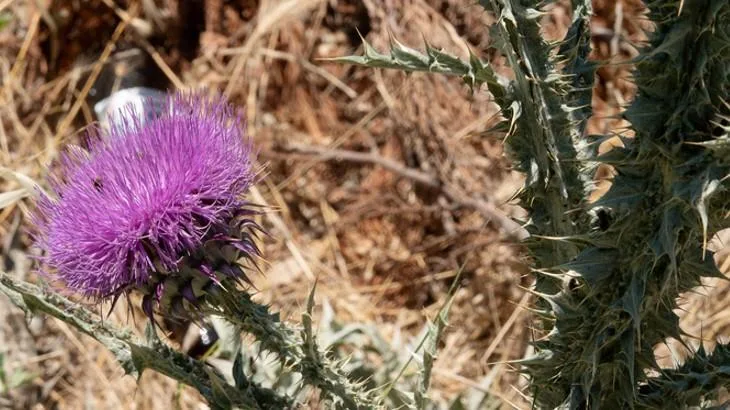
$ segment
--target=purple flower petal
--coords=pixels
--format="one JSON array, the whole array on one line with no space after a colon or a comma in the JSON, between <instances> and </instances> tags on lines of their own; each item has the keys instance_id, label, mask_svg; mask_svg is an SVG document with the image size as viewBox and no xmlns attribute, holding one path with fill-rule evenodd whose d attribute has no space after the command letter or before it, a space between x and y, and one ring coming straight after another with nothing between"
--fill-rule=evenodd
<instances>
[{"instance_id":1,"label":"purple flower petal","mask_svg":"<svg viewBox=\"0 0 730 410\"><path fill-rule=\"evenodd\" d=\"M170 98L162 116L143 125L130 120L106 138L94 140L87 151L75 147L65 153L60 162L61 168L50 181L54 197L44 196L33 219L37 228L36 243L45 253L42 260L71 290L100 299L116 292L146 283L156 265L173 272L183 256L190 254L200 247L211 228L227 224L247 204L242 197L254 181L251 146L245 135L243 119L223 99L213 99L198 95L177 95ZM249 245L240 250L253 251Z\"/></svg>"}]
</instances>

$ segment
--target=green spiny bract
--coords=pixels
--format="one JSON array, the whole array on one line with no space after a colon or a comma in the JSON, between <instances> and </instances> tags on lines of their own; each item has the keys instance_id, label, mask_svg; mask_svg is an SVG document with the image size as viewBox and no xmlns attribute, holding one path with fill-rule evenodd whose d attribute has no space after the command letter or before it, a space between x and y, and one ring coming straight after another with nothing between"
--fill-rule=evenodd
<instances>
[{"instance_id":1,"label":"green spiny bract","mask_svg":"<svg viewBox=\"0 0 730 410\"><path fill-rule=\"evenodd\" d=\"M516 73L513 82L486 81L505 117L506 147L518 170L526 174L526 182L518 197L531 216L525 225L532 235L525 243L534 260L536 308L546 335L534 342L536 355L520 362L531 379L534 403L540 408L679 408L706 404L719 387L728 385L729 348L721 344L709 358L701 349L679 369L660 369L654 358L654 347L669 338L681 339L682 334L675 311L679 295L699 285L702 277L721 276L706 242L719 230L727 227L727 182L730 139L730 5L727 0L654 1L648 4L650 19L657 24L648 44L636 59L637 97L625 113L635 132L635 138L622 138L624 145L598 158L594 152L600 137L590 141L583 133L588 115L594 67L588 60L590 1L573 1L573 23L564 42L549 45L539 33L540 1L480 0L480 4L497 15L492 36ZM422 68L413 66L415 51L395 42L391 57L376 53L366 45L366 56L343 60L375 67L414 69L461 75L471 66L491 73L487 64L440 58L463 70L431 70L430 60L421 58ZM609 191L595 203L587 202L596 163L611 164L617 172ZM466 76L467 85L480 85Z\"/></svg>"}]
</instances>

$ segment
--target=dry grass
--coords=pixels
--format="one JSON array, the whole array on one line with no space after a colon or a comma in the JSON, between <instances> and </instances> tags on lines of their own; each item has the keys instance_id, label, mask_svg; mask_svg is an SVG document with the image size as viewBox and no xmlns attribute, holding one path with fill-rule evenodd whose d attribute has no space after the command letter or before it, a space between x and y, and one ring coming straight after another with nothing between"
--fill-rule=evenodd
<instances>
[{"instance_id":1,"label":"dry grass","mask_svg":"<svg viewBox=\"0 0 730 410\"><path fill-rule=\"evenodd\" d=\"M414 334L439 308L458 268L464 267L464 280L456 298L440 355L434 369L433 396L448 399L467 388L487 391L507 406L525 407L517 376L502 362L524 356L529 333L523 286L529 285L519 248L504 240L482 211L413 178L413 172L448 185L458 193L514 216L521 211L506 203L521 182L502 154L500 137L486 132L498 117L487 93L470 94L459 80L318 63L317 58L356 53L359 43L355 26L378 48L386 47L390 32L407 44L419 44L425 36L432 44L464 56L470 47L501 66L502 62L487 50L489 17L469 1L453 0L280 1L206 0L204 9L195 10L183 0L70 2L17 0L0 2L0 12L10 13L11 21L0 33L0 174L0 193L19 189L24 177L41 182L64 144L81 141L84 128L94 121L92 106L104 89L113 88L138 65L150 67L145 77L155 85L166 84L171 88L206 88L223 92L246 110L249 131L260 148L260 158L268 173L251 198L276 208L263 222L275 238L265 244L266 276L258 279L259 297L296 321L313 280L318 277L318 301L329 300L341 320L375 323L387 338L399 333ZM201 408L200 396L156 374L145 374L138 385L98 345L59 322L39 318L29 324L0 297L0 353L5 353L8 371L23 369L32 373L31 382L12 392L12 400L0 399L0 408L169 408L173 402L181 408ZM596 2L596 59L628 58L632 51L626 44L639 36L637 1ZM24 198L0 210L3 268L20 276L30 275L24 217L33 201ZM615 114L632 93L626 65L600 71L591 130L603 132L621 126L605 117ZM565 7L554 7L546 34L559 37L569 22ZM320 153L335 149L366 154L376 161L339 161ZM120 312L112 320L129 323ZM397 164L402 168L383 167L383 161ZM714 311L713 303L699 310Z\"/></svg>"}]
</instances>

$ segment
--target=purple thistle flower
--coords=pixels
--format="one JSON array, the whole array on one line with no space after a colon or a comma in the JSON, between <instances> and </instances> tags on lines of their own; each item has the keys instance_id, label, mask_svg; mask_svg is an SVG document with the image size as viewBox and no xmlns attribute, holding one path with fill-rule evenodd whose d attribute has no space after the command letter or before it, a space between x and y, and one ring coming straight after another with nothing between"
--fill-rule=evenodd
<instances>
[{"instance_id":1,"label":"purple thistle flower","mask_svg":"<svg viewBox=\"0 0 730 410\"><path fill-rule=\"evenodd\" d=\"M238 272L238 279L248 280L237 264L238 258L249 258L258 253L251 236L258 227L249 217L254 213L243 198L254 179L251 145L245 134L243 120L224 100L195 95L170 96L162 115L143 124L135 120L122 120L122 125L90 143L88 151L78 148L68 150L60 160L60 172L51 178L51 189L56 197L43 196L33 217L36 244L45 252L41 258L44 272L57 278L70 290L98 300L119 296L136 288L145 294L143 309L151 317L152 301L162 304L167 299L192 301L201 297L201 289L229 278L232 272Z\"/></svg>"}]
</instances>

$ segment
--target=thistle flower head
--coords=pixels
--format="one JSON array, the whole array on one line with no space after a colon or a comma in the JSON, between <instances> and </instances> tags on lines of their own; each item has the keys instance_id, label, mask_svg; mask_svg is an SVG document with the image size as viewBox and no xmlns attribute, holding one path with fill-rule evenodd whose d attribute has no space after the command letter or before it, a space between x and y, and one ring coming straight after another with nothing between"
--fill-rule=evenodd
<instances>
[{"instance_id":1,"label":"thistle flower head","mask_svg":"<svg viewBox=\"0 0 730 410\"><path fill-rule=\"evenodd\" d=\"M88 151L75 147L62 155L59 172L51 178L51 196L43 196L33 217L36 228L35 241L43 251L44 270L61 280L70 290L98 300L118 296L135 288L146 294L144 305L155 301L178 305L183 299L195 304L203 286L220 282L220 277L246 278L237 261L241 257L250 257L258 253L250 234L256 223L247 218L253 213L242 197L254 180L251 146L245 135L243 121L224 100L196 95L179 95L169 97L161 117L143 123L128 117L100 138L90 142Z\"/></svg>"}]
</instances>

